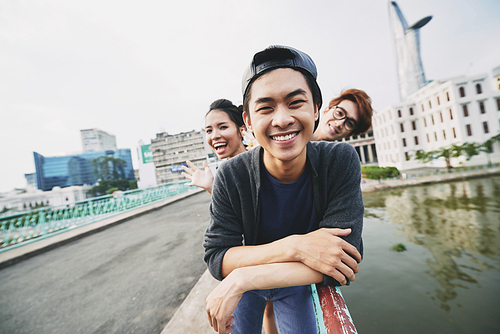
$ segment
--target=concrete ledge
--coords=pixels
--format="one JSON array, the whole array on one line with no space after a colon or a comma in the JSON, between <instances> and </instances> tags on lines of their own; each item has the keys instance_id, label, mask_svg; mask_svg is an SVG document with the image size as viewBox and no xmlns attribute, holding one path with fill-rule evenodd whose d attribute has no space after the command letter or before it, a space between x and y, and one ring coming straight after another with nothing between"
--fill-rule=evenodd
<instances>
[{"instance_id":1,"label":"concrete ledge","mask_svg":"<svg viewBox=\"0 0 500 334\"><path fill-rule=\"evenodd\" d=\"M363 184L361 184L361 188L362 192L370 192L374 191L398 188L421 185L425 185L439 183L456 181L500 175L500 170L499 166L494 168L482 169L449 173L439 174L413 178L394 180L384 180L380 183L376 181Z\"/></svg>"},{"instance_id":2,"label":"concrete ledge","mask_svg":"<svg viewBox=\"0 0 500 334\"><path fill-rule=\"evenodd\" d=\"M162 334L186 334L190 333L197 334L211 334L215 333L209 323L206 311L206 298L210 293L220 282L212 277L208 270L206 270L197 283L183 302L161 333Z\"/></svg>"},{"instance_id":3,"label":"concrete ledge","mask_svg":"<svg viewBox=\"0 0 500 334\"><path fill-rule=\"evenodd\" d=\"M32 242L24 244L20 243L18 247L0 253L0 269L8 266L28 258L47 251L83 237L103 230L148 212L152 210L156 210L164 206L204 191L204 189L196 188L185 193L168 198L162 201L133 210L129 211L86 225L39 240L34 239Z\"/></svg>"}]
</instances>

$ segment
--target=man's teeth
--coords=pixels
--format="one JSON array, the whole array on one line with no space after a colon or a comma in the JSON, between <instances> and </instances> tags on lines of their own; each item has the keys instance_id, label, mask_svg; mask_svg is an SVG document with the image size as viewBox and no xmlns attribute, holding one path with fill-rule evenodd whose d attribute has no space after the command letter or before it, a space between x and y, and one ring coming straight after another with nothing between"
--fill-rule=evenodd
<instances>
[{"instance_id":1,"label":"man's teeth","mask_svg":"<svg viewBox=\"0 0 500 334\"><path fill-rule=\"evenodd\" d=\"M292 138L296 136L296 133L291 133L293 134L289 134L284 136L272 136L273 140L282 141L290 140Z\"/></svg>"}]
</instances>

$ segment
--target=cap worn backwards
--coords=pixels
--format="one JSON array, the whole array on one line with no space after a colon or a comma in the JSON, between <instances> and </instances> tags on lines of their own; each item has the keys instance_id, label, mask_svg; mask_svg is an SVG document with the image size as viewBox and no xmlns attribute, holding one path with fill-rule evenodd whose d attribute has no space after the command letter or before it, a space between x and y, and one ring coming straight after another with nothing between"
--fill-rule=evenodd
<instances>
[{"instance_id":1,"label":"cap worn backwards","mask_svg":"<svg viewBox=\"0 0 500 334\"><path fill-rule=\"evenodd\" d=\"M289 68L301 70L307 72L314 78L314 82L318 90L320 103L318 110L321 106L321 91L317 83L317 71L315 63L310 56L303 52L291 47L276 45L272 45L262 51L255 54L250 64L245 71L242 81L242 91L244 100L250 84L262 74L272 69L283 68ZM315 123L314 129L315 131L319 123L319 117Z\"/></svg>"},{"instance_id":2,"label":"cap worn backwards","mask_svg":"<svg viewBox=\"0 0 500 334\"><path fill-rule=\"evenodd\" d=\"M304 70L311 74L314 79L317 80L317 70L314 62L307 54L291 47L277 45L273 45L260 52L255 54L250 64L247 68L243 76L242 85L242 92L244 96L251 82L262 73L270 69L283 68L296 68Z\"/></svg>"}]
</instances>

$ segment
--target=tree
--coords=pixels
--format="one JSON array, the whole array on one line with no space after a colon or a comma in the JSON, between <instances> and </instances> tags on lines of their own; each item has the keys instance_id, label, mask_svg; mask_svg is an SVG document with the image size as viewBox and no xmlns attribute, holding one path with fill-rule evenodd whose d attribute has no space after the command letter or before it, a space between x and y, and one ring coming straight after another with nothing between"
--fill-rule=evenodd
<instances>
[{"instance_id":1,"label":"tree","mask_svg":"<svg viewBox=\"0 0 500 334\"><path fill-rule=\"evenodd\" d=\"M115 158L111 156L101 156L94 159L89 164L94 167L93 173L98 179L105 180L120 180L125 178L125 174L124 169L126 163L123 159Z\"/></svg>"},{"instance_id":2,"label":"tree","mask_svg":"<svg viewBox=\"0 0 500 334\"><path fill-rule=\"evenodd\" d=\"M94 196L107 194L110 189L126 191L127 190L137 188L137 182L134 180L128 180L126 179L124 170L126 163L123 159L115 158L111 156L102 156L92 160L90 163L94 168L93 173L99 181L99 184L91 188L87 193L93 194Z\"/></svg>"},{"instance_id":3,"label":"tree","mask_svg":"<svg viewBox=\"0 0 500 334\"><path fill-rule=\"evenodd\" d=\"M450 169L452 168L451 162L451 158L456 158L462 155L463 151L463 145L453 144L448 147L442 147L436 150L426 152L422 150L415 151L415 160L421 160L423 164L439 158L444 158L447 168ZM470 158L466 159L469 160Z\"/></svg>"},{"instance_id":4,"label":"tree","mask_svg":"<svg viewBox=\"0 0 500 334\"><path fill-rule=\"evenodd\" d=\"M443 147L439 148L439 149L426 152L422 150L415 151L415 160L421 160L423 164L439 158L444 158L447 168L450 169L454 166L451 165L451 158L457 158L462 155L465 156L467 161L473 157L480 154L482 152L488 153L488 162L489 160L489 153L491 153L493 144L496 142L500 141L500 133L480 144L475 142L471 143L466 142L462 144L452 144L451 146Z\"/></svg>"}]
</instances>

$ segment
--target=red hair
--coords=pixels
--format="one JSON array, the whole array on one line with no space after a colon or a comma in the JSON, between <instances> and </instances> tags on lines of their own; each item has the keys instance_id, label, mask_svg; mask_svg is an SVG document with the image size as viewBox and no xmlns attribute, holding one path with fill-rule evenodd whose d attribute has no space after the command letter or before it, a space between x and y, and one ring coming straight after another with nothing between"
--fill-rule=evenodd
<instances>
[{"instance_id":1,"label":"red hair","mask_svg":"<svg viewBox=\"0 0 500 334\"><path fill-rule=\"evenodd\" d=\"M371 104L371 98L363 90L355 89L348 89L343 91L342 91L341 95L331 100L328 106L328 109L338 105L344 100L348 100L356 104L358 108L359 118L357 122L357 126L350 135L356 135L364 133L371 127L373 110Z\"/></svg>"}]
</instances>

